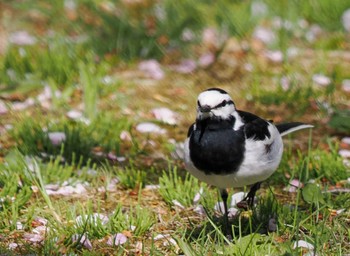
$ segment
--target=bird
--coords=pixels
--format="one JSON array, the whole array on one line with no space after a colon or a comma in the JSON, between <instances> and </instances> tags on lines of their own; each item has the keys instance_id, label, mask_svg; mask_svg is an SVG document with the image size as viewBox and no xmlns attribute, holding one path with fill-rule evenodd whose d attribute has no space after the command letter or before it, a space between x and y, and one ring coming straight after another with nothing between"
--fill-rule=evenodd
<instances>
[{"instance_id":1,"label":"bird","mask_svg":"<svg viewBox=\"0 0 350 256\"><path fill-rule=\"evenodd\" d=\"M225 232L227 237L232 237L232 230L229 226L227 202L228 196L227 188L234 188L247 186L251 185L250 190L241 203L245 203L252 208L256 191L260 188L260 184L267 179L275 172L279 165L283 154L283 145L282 136L303 129L312 128L313 125L300 122L293 122L278 124L275 125L272 120L267 120L249 112L243 111L237 109L234 102L226 91L220 88L209 88L199 94L197 102L197 113L195 122L189 127L186 139L184 145L184 160L186 169L194 176L200 180L208 184L219 188L224 207Z\"/></svg>"}]
</instances>

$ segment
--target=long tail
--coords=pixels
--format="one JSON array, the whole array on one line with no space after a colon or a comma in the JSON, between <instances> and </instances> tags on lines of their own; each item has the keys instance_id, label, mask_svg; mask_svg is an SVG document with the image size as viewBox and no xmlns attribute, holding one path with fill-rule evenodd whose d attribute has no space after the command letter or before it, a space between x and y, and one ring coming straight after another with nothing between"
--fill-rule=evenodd
<instances>
[{"instance_id":1,"label":"long tail","mask_svg":"<svg viewBox=\"0 0 350 256\"><path fill-rule=\"evenodd\" d=\"M281 135L282 136L283 136L290 133L300 130L304 129L313 128L314 126L312 125L299 122L293 122L289 123L277 124L276 126L278 130Z\"/></svg>"}]
</instances>

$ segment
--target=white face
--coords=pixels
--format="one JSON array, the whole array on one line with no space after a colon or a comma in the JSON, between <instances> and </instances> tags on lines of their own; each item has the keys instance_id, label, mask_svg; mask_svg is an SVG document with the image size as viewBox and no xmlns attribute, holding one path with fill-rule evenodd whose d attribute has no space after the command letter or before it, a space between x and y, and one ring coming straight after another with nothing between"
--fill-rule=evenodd
<instances>
[{"instance_id":1,"label":"white face","mask_svg":"<svg viewBox=\"0 0 350 256\"><path fill-rule=\"evenodd\" d=\"M214 116L219 117L223 119L227 119L235 112L235 108L234 104L232 100L228 94L222 90L218 89L210 89L199 94L198 98L197 117L198 119L202 119L209 118Z\"/></svg>"}]
</instances>

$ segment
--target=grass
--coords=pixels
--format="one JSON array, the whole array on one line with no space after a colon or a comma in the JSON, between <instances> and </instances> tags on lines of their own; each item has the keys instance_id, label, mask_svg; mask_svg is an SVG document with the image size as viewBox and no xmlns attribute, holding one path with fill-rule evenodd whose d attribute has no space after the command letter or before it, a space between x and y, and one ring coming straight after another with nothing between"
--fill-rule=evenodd
<instances>
[{"instance_id":1,"label":"grass","mask_svg":"<svg viewBox=\"0 0 350 256\"><path fill-rule=\"evenodd\" d=\"M349 94L342 89L342 81L350 77L347 54L350 48L340 17L350 5L345 1L291 1L269 0L260 1L266 8L266 12L251 16L256 1L219 1L214 4L210 1L118 1L114 3L97 1L58 1L50 3L46 1L4 2L0 3L0 30L0 39L22 29L36 36L36 43L28 45L9 44L5 50L0 46L0 111L2 102L10 111L0 114L0 254L9 255L41 254L46 255L260 255L341 255L350 254L349 239L349 167L338 152L345 147L340 141L349 131L348 119ZM194 120L197 94L203 89L216 86L228 90L239 109L251 111L279 123L283 121L301 121L316 125L312 133L302 131L285 138L285 152L279 168L258 192L258 204L249 211L240 210L231 220L234 237L229 242L222 232L223 218L213 207L220 199L217 189L201 183L185 171L182 160L170 158L175 145L185 139L188 127ZM209 53L215 54L214 62L204 69L200 66L189 74L178 73L172 68L183 59L197 60ZM138 63L146 58L158 60L166 77L161 80L153 80L138 69ZM152 108L165 107L181 114L177 124L170 125L155 119ZM270 29L277 39L273 43L265 45L252 36L257 26ZM136 130L137 124L147 121L157 123L167 134L143 133ZM313 74L323 74L332 80L327 87L314 82ZM263 55L268 51L281 51L283 62L276 62ZM309 41L309 33L313 24L319 25L322 31ZM298 248L294 245L301 240L310 243L315 249ZM203 39L203 30L214 29L214 38ZM290 192L288 185L296 179L303 185ZM117 236L125 241L119 245L109 242ZM68 117L71 110L78 111L79 117ZM229 188L230 195L242 190ZM52 140L52 133L58 133L58 139ZM293 47L297 54L290 54Z\"/></svg>"}]
</instances>

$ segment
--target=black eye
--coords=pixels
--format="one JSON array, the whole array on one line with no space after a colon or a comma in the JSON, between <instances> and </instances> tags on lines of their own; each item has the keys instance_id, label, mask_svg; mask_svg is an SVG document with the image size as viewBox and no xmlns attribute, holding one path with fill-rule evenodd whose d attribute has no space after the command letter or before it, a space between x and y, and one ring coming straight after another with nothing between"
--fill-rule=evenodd
<instances>
[{"instance_id":1,"label":"black eye","mask_svg":"<svg viewBox=\"0 0 350 256\"><path fill-rule=\"evenodd\" d=\"M223 101L219 104L214 107L217 108L224 107L229 104L233 104L233 101L229 100L230 101L225 100Z\"/></svg>"},{"instance_id":2,"label":"black eye","mask_svg":"<svg viewBox=\"0 0 350 256\"><path fill-rule=\"evenodd\" d=\"M197 101L197 106L200 107L201 105L198 99Z\"/></svg>"}]
</instances>

